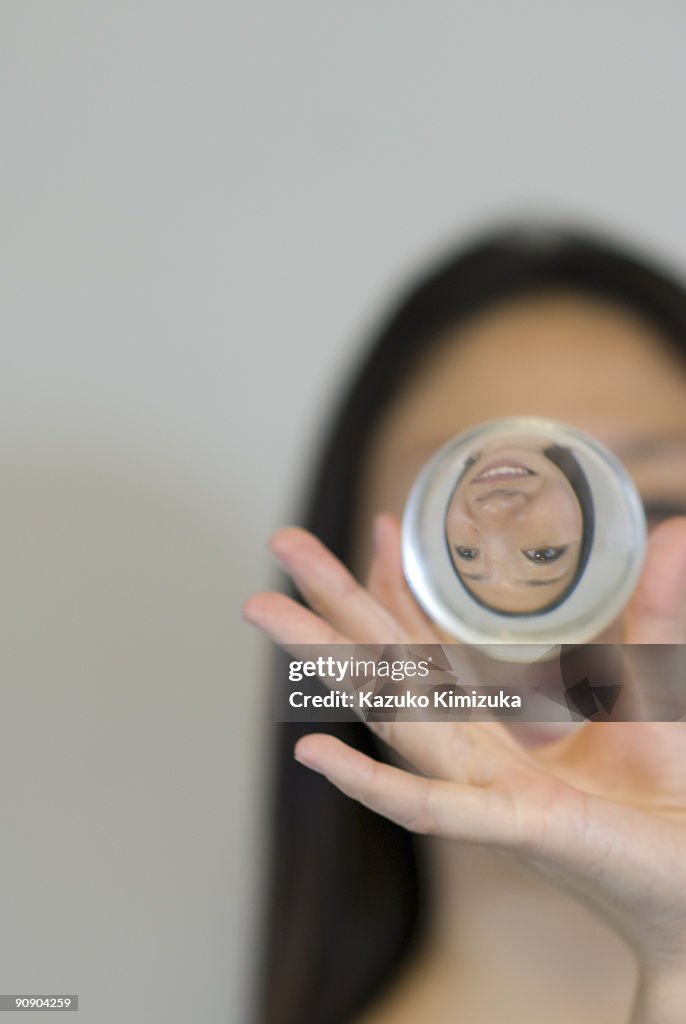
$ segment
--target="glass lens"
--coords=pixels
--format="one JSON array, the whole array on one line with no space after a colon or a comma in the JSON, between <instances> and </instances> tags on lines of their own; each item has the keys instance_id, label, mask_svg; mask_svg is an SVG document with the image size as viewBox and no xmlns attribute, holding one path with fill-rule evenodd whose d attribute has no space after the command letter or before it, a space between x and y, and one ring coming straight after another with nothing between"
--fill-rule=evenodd
<instances>
[{"instance_id":1,"label":"glass lens","mask_svg":"<svg viewBox=\"0 0 686 1024\"><path fill-rule=\"evenodd\" d=\"M511 418L489 422L451 440L429 462L415 482L406 508L403 527L403 555L407 578L424 610L457 639L476 644L501 645L493 654L516 661L526 656L521 645L583 642L598 633L622 610L637 581L645 549L645 523L640 500L629 475L615 457L598 442L575 429L547 419Z\"/></svg>"}]
</instances>

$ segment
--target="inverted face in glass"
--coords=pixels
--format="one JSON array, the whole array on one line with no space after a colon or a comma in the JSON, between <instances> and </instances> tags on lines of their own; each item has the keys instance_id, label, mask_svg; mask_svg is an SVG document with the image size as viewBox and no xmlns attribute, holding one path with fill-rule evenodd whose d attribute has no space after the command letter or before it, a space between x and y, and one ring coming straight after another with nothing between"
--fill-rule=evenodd
<instances>
[{"instance_id":1,"label":"inverted face in glass","mask_svg":"<svg viewBox=\"0 0 686 1024\"><path fill-rule=\"evenodd\" d=\"M584 570L592 535L593 505L584 472L570 448L551 444L549 438L523 437L489 442L470 455L454 488L446 511L445 532L452 563L463 586L477 602L498 612L514 615L535 614L557 606L573 592Z\"/></svg>"}]
</instances>

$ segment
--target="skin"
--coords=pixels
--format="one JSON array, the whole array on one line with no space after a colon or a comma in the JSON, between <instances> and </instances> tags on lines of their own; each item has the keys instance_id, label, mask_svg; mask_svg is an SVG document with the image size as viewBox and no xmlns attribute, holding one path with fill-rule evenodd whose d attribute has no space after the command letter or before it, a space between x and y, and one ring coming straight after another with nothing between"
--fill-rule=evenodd
<instances>
[{"instance_id":1,"label":"skin","mask_svg":"<svg viewBox=\"0 0 686 1024\"><path fill-rule=\"evenodd\" d=\"M456 487L447 509L446 532L454 567L467 589L484 603L499 611L520 613L540 610L560 596L570 585L578 564L583 526L582 511L571 485L560 469L542 454L540 443L523 439L505 446L501 443L484 448ZM503 466L517 468L525 475L513 477L498 471Z\"/></svg>"},{"instance_id":2,"label":"skin","mask_svg":"<svg viewBox=\"0 0 686 1024\"><path fill-rule=\"evenodd\" d=\"M373 723L374 730L393 753L390 763L376 762L327 735L313 733L299 740L294 756L351 797L424 837L435 894L429 936L421 951L364 1018L364 1024L425 1020L437 1024L462 1019L478 1024L504 1017L513 1022L551 1020L564 1024L580 1020L664 1024L683 1021L686 987L686 725L679 723L590 724L554 740L545 732L526 745L499 723L411 723ZM596 436L623 459L643 495L651 523L686 506L686 370L651 328L616 306L576 296L560 296L508 304L482 316L435 348L387 413L371 444L359 506L354 570L365 586L312 536L297 528L279 530L270 541L271 552L306 597L311 611L275 592L253 596L245 605L245 617L280 644L445 642L414 601L401 573L399 519L413 477L431 453L453 435L484 420L507 415L550 415ZM645 643L683 643L686 639L686 517L671 514L652 529L643 576L625 613L598 639Z\"/></svg>"}]
</instances>

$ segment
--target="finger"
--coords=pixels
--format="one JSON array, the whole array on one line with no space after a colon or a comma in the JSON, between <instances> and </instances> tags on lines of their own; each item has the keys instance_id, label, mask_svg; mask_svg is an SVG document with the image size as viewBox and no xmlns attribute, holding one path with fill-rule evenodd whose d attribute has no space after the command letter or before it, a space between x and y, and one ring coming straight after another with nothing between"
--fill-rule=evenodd
<instances>
[{"instance_id":1,"label":"finger","mask_svg":"<svg viewBox=\"0 0 686 1024\"><path fill-rule=\"evenodd\" d=\"M401 547L401 525L397 518L389 514L381 514L376 517L374 524L374 552L368 579L368 588L373 597L388 611L401 626L411 641L433 644L442 642L439 633L419 606L407 583L402 564Z\"/></svg>"},{"instance_id":2,"label":"finger","mask_svg":"<svg viewBox=\"0 0 686 1024\"><path fill-rule=\"evenodd\" d=\"M403 722L367 720L360 714L371 731L420 771L456 781L485 785L512 771L514 755L526 757L499 723L455 723L415 721ZM350 645L349 639L335 630L317 615L287 596L277 593L266 593L253 596L245 604L243 612L245 620L259 628L293 657L310 659L312 648L323 654L333 645ZM321 681L330 688L350 689L350 682L342 684L325 677ZM303 646L308 648L307 654L303 655Z\"/></svg>"},{"instance_id":3,"label":"finger","mask_svg":"<svg viewBox=\"0 0 686 1024\"><path fill-rule=\"evenodd\" d=\"M414 832L490 846L523 855L574 895L586 898L595 908L608 908L607 894L624 901L627 893L627 876L635 886L645 882L646 861L640 846L627 845L617 838L632 833L640 824L644 813L634 808L588 795L561 781L532 775L528 786L523 783L510 792L472 787L415 775L371 758L328 735L308 734L296 744L295 755L300 763L324 775L334 786L369 809ZM618 844L631 855L619 873L615 868ZM673 877L667 874L666 897L673 896ZM660 840L668 844L670 826L665 822Z\"/></svg>"},{"instance_id":4,"label":"finger","mask_svg":"<svg viewBox=\"0 0 686 1024\"><path fill-rule=\"evenodd\" d=\"M376 720L366 718L360 713L370 730L421 772L461 782L486 784L512 770L512 763L527 757L500 722L447 723L443 722ZM259 628L293 657L310 659L311 651L304 655L302 649L305 645L314 647L324 656L330 645L351 645L351 638L333 627L329 622L291 598L279 593L257 594L247 601L243 612L245 619ZM349 683L342 687L328 678L322 678L328 688L350 689Z\"/></svg>"},{"instance_id":5,"label":"finger","mask_svg":"<svg viewBox=\"0 0 686 1024\"><path fill-rule=\"evenodd\" d=\"M252 596L243 606L243 618L260 629L280 646L287 650L295 650L302 645L315 645L323 647L327 645L350 645L350 639L337 631L320 617L291 598L277 592L269 592Z\"/></svg>"},{"instance_id":6,"label":"finger","mask_svg":"<svg viewBox=\"0 0 686 1024\"><path fill-rule=\"evenodd\" d=\"M415 775L396 767L374 760L335 738L327 735L310 734L299 741L295 751L296 759L306 766L322 774L341 791L365 806L414 832L494 845L513 846L519 842L519 827L511 799L501 793Z\"/></svg>"},{"instance_id":7,"label":"finger","mask_svg":"<svg viewBox=\"0 0 686 1024\"><path fill-rule=\"evenodd\" d=\"M655 528L649 539L646 559L641 579L628 607L625 618L625 639L627 643L640 644L681 644L686 638L686 517L679 517L665 521Z\"/></svg>"},{"instance_id":8,"label":"finger","mask_svg":"<svg viewBox=\"0 0 686 1024\"><path fill-rule=\"evenodd\" d=\"M376 601L354 578L345 566L313 535L297 527L290 527L277 531L270 543L270 549L312 608L337 631L349 637L349 642L381 644L403 643L406 638L400 626L389 612Z\"/></svg>"},{"instance_id":9,"label":"finger","mask_svg":"<svg viewBox=\"0 0 686 1024\"><path fill-rule=\"evenodd\" d=\"M452 638L446 638L424 613L418 604L406 580L402 564L401 547L401 525L397 517L389 514L379 514L374 521L374 555L368 581L369 590L403 628L412 641L430 645L445 643L457 646ZM489 735L499 743L515 750L520 750L520 746L507 729L498 721L470 723L470 735L455 725L447 742L448 732L443 724L431 733L431 741L434 745L432 773L442 774L448 778L455 778L455 754L458 746L472 754L473 741ZM464 645L458 645L464 653L461 663L463 667L471 660ZM479 677L482 673L477 669L475 673L474 685L489 681ZM413 761L417 766L426 763L428 752L421 751L421 762ZM405 730L405 725L400 725L392 732ZM488 659L482 659L479 665L489 664ZM396 739L392 744L397 747L400 742ZM401 742L403 747L407 747L407 741Z\"/></svg>"}]
</instances>

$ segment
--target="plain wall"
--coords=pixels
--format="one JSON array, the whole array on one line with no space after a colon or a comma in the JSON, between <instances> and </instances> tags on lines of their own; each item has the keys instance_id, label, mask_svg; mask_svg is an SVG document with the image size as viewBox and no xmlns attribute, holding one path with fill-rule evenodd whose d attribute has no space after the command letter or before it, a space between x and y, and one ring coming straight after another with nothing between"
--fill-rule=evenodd
<instances>
[{"instance_id":1,"label":"plain wall","mask_svg":"<svg viewBox=\"0 0 686 1024\"><path fill-rule=\"evenodd\" d=\"M267 645L239 620L242 600L274 579L263 545L270 531L290 516L326 409L367 330L402 283L434 253L480 224L536 211L615 230L680 267L686 266L686 136L684 129L686 7L680 3L487 2L253 3L163 0L7 0L0 6L1 400L2 605L0 739L1 857L0 992L78 992L81 1022L241 1022L253 958L268 751Z\"/></svg>"}]
</instances>

